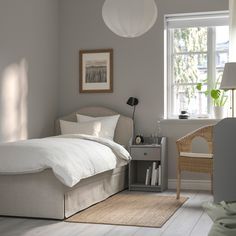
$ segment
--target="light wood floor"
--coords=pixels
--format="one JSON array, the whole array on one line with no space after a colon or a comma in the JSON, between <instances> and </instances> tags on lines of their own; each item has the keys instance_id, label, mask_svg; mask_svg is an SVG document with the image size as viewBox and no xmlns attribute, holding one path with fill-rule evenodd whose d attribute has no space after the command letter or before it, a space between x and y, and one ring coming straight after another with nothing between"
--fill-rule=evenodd
<instances>
[{"instance_id":1,"label":"light wood floor","mask_svg":"<svg viewBox=\"0 0 236 236\"><path fill-rule=\"evenodd\" d=\"M210 230L212 223L211 219L205 213L201 206L204 201L212 201L212 197L209 192L201 192L195 191L189 192L182 192L182 195L189 197L189 200L168 220L162 228L149 228L139 227L121 226L107 225L91 224L69 223L50 220L28 219L20 218L0 217L0 236L91 236L89 235L98 236L160 236L158 235L167 236L207 236L209 230ZM175 192L169 191L160 194L164 195L175 195Z\"/></svg>"}]
</instances>

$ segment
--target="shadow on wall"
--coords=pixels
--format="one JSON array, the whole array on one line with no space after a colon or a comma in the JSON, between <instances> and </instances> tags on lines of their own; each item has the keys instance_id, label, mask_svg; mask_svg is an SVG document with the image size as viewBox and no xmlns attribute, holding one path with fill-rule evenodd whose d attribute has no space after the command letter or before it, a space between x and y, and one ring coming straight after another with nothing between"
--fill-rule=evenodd
<instances>
[{"instance_id":1,"label":"shadow on wall","mask_svg":"<svg viewBox=\"0 0 236 236\"><path fill-rule=\"evenodd\" d=\"M0 81L0 142L6 142L27 139L28 135L27 124L27 108L28 86L28 64L26 60L22 59L19 64L12 64L5 68L1 76Z\"/></svg>"}]
</instances>

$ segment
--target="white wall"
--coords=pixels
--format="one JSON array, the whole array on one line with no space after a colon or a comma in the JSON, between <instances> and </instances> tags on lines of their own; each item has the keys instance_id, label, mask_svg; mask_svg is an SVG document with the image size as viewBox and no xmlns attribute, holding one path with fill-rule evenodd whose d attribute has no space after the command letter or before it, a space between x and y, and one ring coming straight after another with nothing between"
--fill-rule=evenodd
<instances>
[{"instance_id":1,"label":"white wall","mask_svg":"<svg viewBox=\"0 0 236 236\"><path fill-rule=\"evenodd\" d=\"M60 114L65 114L80 107L90 105L101 105L109 107L127 115L131 115L131 108L125 104L128 96L137 96L141 102L138 106L136 115L137 121L136 127L138 133L149 135L155 128L157 118L162 116L164 111L163 100L164 88L164 47L164 25L163 18L164 14L220 10L228 10L228 0L161 0L157 1L159 12L158 21L148 33L138 38L132 39L120 38L107 29L102 20L101 13L103 0L59 0L59 8L57 0L0 0L0 7L0 141L5 141L52 135L54 119L58 116L58 105ZM95 49L97 48L114 48L114 92L110 94L79 94L78 79L78 49ZM169 143L169 179L175 178L176 160L176 151L175 142L177 138L200 126L216 121L164 121L162 125L162 133L168 137ZM206 177L201 175L185 175L185 178L197 179ZM58 79L60 71L60 82Z\"/></svg>"},{"instance_id":2,"label":"white wall","mask_svg":"<svg viewBox=\"0 0 236 236\"><path fill-rule=\"evenodd\" d=\"M168 14L209 11L228 10L228 0L180 0L176 1L170 0L156 0L159 12L158 21L149 32L139 38L127 39L119 37L114 34L107 28L103 22L101 14L102 7L104 0L60 0L59 4L60 26L60 114L65 114L83 106L94 105L101 105L112 108L126 115L131 115L131 108L125 104L129 96L135 96L141 101L137 107L136 114L137 119L136 128L136 132L148 135L154 131L157 118L163 116L164 110L164 103L163 99L164 95L164 15ZM99 48L114 48L114 92L111 94L79 94L78 75L78 49L97 49ZM197 122L185 121L180 122L164 122L162 125L162 132L169 138L169 178L174 179L176 175L176 149L175 142L177 138L200 126L216 121L201 121ZM197 179L206 177L199 175L185 175L185 178Z\"/></svg>"},{"instance_id":3,"label":"white wall","mask_svg":"<svg viewBox=\"0 0 236 236\"><path fill-rule=\"evenodd\" d=\"M170 0L160 0L156 2L159 10L159 14L157 22L151 30L143 36L132 39L126 39L117 36L106 27L102 19L101 11L104 0L60 0L60 89L60 113L63 114L72 111L80 106L102 104L109 107L113 107L119 111L127 114L131 114L131 109L125 104L128 96L135 96L140 99L140 103L137 108L137 130L143 133L151 133L158 117L163 115L164 111L163 101L164 85L164 14L199 11L224 10L228 8L228 0L180 0L176 1ZM79 94L78 75L79 70L78 65L78 49L95 49L97 48L114 48L114 92L111 94Z\"/></svg>"},{"instance_id":4,"label":"white wall","mask_svg":"<svg viewBox=\"0 0 236 236\"><path fill-rule=\"evenodd\" d=\"M0 3L0 115L0 141L8 141L34 137L45 136L52 134L54 120L57 115L58 107L58 92L59 88L58 69L58 0L1 0Z\"/></svg>"}]
</instances>

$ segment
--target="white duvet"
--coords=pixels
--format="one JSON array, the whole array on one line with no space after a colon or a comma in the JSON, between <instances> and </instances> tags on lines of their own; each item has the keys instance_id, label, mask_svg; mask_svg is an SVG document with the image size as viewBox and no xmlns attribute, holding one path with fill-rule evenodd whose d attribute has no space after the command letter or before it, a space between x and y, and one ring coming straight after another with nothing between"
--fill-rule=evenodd
<instances>
[{"instance_id":1,"label":"white duvet","mask_svg":"<svg viewBox=\"0 0 236 236\"><path fill-rule=\"evenodd\" d=\"M72 135L63 135L40 139L35 139L10 143L2 144L0 146L0 174L18 174L39 172L51 167L55 175L61 182L70 187L71 187L78 183L81 179L92 176L99 173L116 168L123 163L127 163L130 159L129 153L120 145L110 140L87 135L79 135L76 134Z\"/></svg>"}]
</instances>

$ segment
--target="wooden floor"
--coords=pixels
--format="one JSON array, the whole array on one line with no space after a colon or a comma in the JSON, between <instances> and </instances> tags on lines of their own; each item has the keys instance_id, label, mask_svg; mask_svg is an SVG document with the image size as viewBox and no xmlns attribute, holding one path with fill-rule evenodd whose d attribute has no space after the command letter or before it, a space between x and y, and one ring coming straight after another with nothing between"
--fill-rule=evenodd
<instances>
[{"instance_id":1,"label":"wooden floor","mask_svg":"<svg viewBox=\"0 0 236 236\"><path fill-rule=\"evenodd\" d=\"M201 206L204 201L212 201L212 197L209 192L200 192L196 191L192 192L183 192L182 195L189 197L189 200L168 220L162 228L151 228L139 227L121 226L107 225L91 224L69 223L50 220L28 219L20 218L0 217L0 236L73 236L104 236L160 236L158 235L167 236L207 236L209 230L212 224L211 220L204 211ZM168 191L160 194L164 195L174 195L174 192Z\"/></svg>"}]
</instances>

